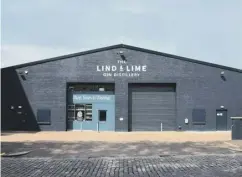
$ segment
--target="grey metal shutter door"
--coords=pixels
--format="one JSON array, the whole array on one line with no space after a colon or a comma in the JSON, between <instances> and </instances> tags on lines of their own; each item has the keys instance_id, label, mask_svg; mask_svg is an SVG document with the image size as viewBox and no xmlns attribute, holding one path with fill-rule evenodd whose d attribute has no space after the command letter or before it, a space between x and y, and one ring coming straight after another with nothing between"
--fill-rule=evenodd
<instances>
[{"instance_id":1,"label":"grey metal shutter door","mask_svg":"<svg viewBox=\"0 0 242 177\"><path fill-rule=\"evenodd\" d=\"M163 131L174 130L176 129L176 125L175 102L175 92L174 88L159 88L145 87L140 88L130 88L131 94L130 93L131 98L130 107L131 111L130 114L132 131L161 131L161 122L162 124Z\"/></svg>"}]
</instances>

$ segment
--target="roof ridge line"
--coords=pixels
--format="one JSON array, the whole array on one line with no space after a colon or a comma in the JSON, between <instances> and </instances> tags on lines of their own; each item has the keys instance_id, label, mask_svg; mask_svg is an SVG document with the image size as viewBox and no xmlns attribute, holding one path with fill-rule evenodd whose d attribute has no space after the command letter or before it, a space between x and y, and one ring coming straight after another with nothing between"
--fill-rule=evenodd
<instances>
[{"instance_id":1,"label":"roof ridge line","mask_svg":"<svg viewBox=\"0 0 242 177\"><path fill-rule=\"evenodd\" d=\"M114 45L98 48L89 50L70 54L63 55L55 57L52 57L47 59L39 60L31 62L16 65L0 68L2 69L14 67L12 68L20 68L33 65L40 64L48 62L60 60L78 56L85 55L93 53L100 52L108 50L110 50L118 48L127 48L127 49L139 51L152 54L169 57L170 58L178 59L183 61L195 63L209 66L219 68L236 72L242 73L242 70L240 69L230 67L222 65L212 63L198 60L190 58L180 56L166 53L161 52L133 46L121 43L119 44Z\"/></svg>"}]
</instances>

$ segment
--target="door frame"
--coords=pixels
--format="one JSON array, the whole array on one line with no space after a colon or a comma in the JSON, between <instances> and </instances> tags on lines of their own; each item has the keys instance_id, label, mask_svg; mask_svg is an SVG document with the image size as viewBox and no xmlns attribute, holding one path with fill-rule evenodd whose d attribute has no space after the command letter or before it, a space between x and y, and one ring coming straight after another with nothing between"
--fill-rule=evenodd
<instances>
[{"instance_id":1,"label":"door frame","mask_svg":"<svg viewBox=\"0 0 242 177\"><path fill-rule=\"evenodd\" d=\"M169 86L173 88L174 88L175 102L174 112L175 114L175 124L174 131L177 130L178 126L177 128L178 123L177 118L177 104L178 100L177 96L178 88L178 83L179 82L175 81L160 80L161 81L153 82L146 81L142 82L128 82L128 128L128 132L132 132L133 130L133 126L132 109L132 96L133 88L144 87L158 87Z\"/></svg>"},{"instance_id":2,"label":"door frame","mask_svg":"<svg viewBox=\"0 0 242 177\"><path fill-rule=\"evenodd\" d=\"M69 91L68 89L70 85L75 84L87 84L94 85L96 84L113 85L114 88L113 93L114 97L115 95L115 82L113 81L108 81L104 80L101 82L95 81L77 80L67 80L65 84L65 107L64 105L65 111L65 131L69 131L68 126L68 100L69 102L68 97ZM115 115L116 117L116 113L115 111Z\"/></svg>"},{"instance_id":3,"label":"door frame","mask_svg":"<svg viewBox=\"0 0 242 177\"><path fill-rule=\"evenodd\" d=\"M218 130L217 127L217 116L218 118L217 114L219 111L224 112L226 112L226 130L223 131L228 131L228 110L224 108L219 108L221 109L216 109L216 131L220 131L222 130Z\"/></svg>"}]
</instances>

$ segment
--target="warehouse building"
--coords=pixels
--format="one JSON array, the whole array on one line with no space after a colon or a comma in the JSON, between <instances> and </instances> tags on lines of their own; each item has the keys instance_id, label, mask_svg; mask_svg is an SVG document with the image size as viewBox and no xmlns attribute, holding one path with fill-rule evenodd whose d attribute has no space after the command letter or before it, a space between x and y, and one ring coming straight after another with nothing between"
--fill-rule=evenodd
<instances>
[{"instance_id":1,"label":"warehouse building","mask_svg":"<svg viewBox=\"0 0 242 177\"><path fill-rule=\"evenodd\" d=\"M40 130L57 131L77 130L110 131L180 131L192 130L209 131L231 130L231 117L242 116L242 70L186 58L127 45L120 44L112 46L53 58L4 68L1 71L2 84L1 88L2 94L2 120L1 124L2 130L13 130L36 131Z\"/></svg>"}]
</instances>

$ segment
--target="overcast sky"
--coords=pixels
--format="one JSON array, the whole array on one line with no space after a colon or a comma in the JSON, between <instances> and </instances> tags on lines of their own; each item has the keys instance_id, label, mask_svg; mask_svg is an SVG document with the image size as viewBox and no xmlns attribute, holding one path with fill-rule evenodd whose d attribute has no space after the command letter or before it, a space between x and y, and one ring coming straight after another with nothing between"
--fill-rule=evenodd
<instances>
[{"instance_id":1,"label":"overcast sky","mask_svg":"<svg viewBox=\"0 0 242 177\"><path fill-rule=\"evenodd\" d=\"M2 58L2 67L24 63L81 51L122 43L158 51L192 58L237 68L242 69L242 0L152 0L2 0L2 46L1 50Z\"/></svg>"}]
</instances>

